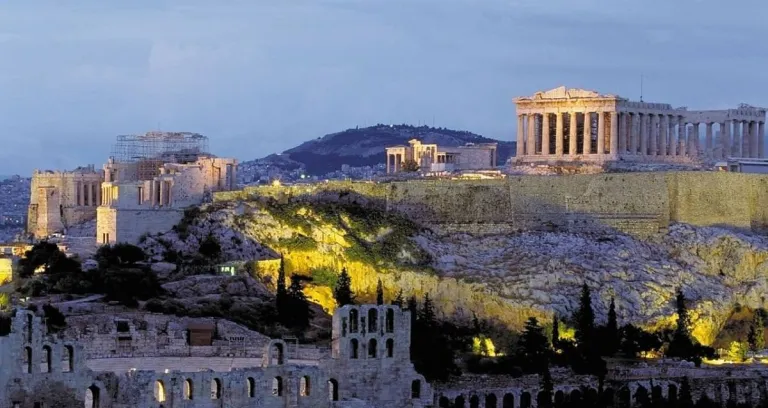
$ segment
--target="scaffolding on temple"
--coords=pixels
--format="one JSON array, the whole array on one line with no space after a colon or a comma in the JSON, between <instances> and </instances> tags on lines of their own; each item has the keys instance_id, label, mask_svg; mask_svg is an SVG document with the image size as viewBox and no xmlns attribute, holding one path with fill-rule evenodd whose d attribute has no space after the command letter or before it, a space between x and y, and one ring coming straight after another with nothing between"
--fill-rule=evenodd
<instances>
[{"instance_id":1,"label":"scaffolding on temple","mask_svg":"<svg viewBox=\"0 0 768 408\"><path fill-rule=\"evenodd\" d=\"M117 140L112 149L111 156L116 163L136 163L137 180L147 180L157 175L161 166L165 163L190 163L196 161L199 157L208 155L208 138L198 133L184 132L172 132L150 131L145 134L131 135L118 135Z\"/></svg>"}]
</instances>

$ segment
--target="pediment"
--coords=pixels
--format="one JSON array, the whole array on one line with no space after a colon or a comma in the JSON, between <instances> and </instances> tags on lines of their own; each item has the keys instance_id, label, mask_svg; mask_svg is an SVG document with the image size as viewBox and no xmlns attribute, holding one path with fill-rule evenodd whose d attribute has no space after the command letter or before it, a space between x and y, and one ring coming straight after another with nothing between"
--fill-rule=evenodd
<instances>
[{"instance_id":1,"label":"pediment","mask_svg":"<svg viewBox=\"0 0 768 408\"><path fill-rule=\"evenodd\" d=\"M559 99L582 98L598 98L602 96L599 93L594 91L577 88L568 88L564 86L562 86L546 91L542 91L535 93L532 99Z\"/></svg>"}]
</instances>

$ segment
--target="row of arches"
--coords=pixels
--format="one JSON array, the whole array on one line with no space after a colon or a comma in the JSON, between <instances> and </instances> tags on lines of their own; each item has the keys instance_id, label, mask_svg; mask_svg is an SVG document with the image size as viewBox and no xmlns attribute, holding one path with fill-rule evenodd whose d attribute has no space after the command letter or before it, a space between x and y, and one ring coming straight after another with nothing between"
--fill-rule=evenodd
<instances>
[{"instance_id":1,"label":"row of arches","mask_svg":"<svg viewBox=\"0 0 768 408\"><path fill-rule=\"evenodd\" d=\"M367 358L378 358L378 343L376 339L370 338L367 343ZM352 338L354 339L350 339L350 359L357 359L361 357L359 352L360 346L358 339ZM385 341L384 357L388 358L394 358L394 340L390 338Z\"/></svg>"},{"instance_id":2,"label":"row of arches","mask_svg":"<svg viewBox=\"0 0 768 408\"><path fill-rule=\"evenodd\" d=\"M378 308L369 308L367 312L367 333L375 333L378 329ZM359 333L361 326L361 321L358 309L353 307L349 312L348 318L349 320L350 333ZM394 308L387 308L385 314L384 331L387 333L394 333Z\"/></svg>"},{"instance_id":3,"label":"row of arches","mask_svg":"<svg viewBox=\"0 0 768 408\"><path fill-rule=\"evenodd\" d=\"M167 391L165 383L162 379L158 379L154 381L153 393L155 402L165 402L168 397ZM277 397L281 397L285 395L285 381L282 376L276 376L271 381L270 395ZM195 400L196 398L194 381L190 378L186 378L183 382L182 398L185 400ZM300 378L298 394L301 397L309 397L312 392L312 381L310 376L306 375ZM222 390L222 380L218 378L214 378L210 380L210 400L217 400L221 399L223 395ZM243 386L243 391L246 397L254 399L257 395L257 385L256 380L252 377L247 377ZM338 401L339 390L338 387L338 381L334 379L328 380L329 392L329 400L334 401Z\"/></svg>"},{"instance_id":4,"label":"row of arches","mask_svg":"<svg viewBox=\"0 0 768 408\"><path fill-rule=\"evenodd\" d=\"M53 358L53 351L50 345L44 345L41 350L41 357L39 365L39 372L44 373L53 373L53 366L52 362ZM62 348L61 363L61 372L73 372L74 368L74 347L70 345L66 345ZM22 372L29 374L35 372L34 367L33 349L28 346L24 348L24 352L22 358Z\"/></svg>"},{"instance_id":5,"label":"row of arches","mask_svg":"<svg viewBox=\"0 0 768 408\"><path fill-rule=\"evenodd\" d=\"M652 387L650 393L644 386L638 386L633 396L628 386L620 388L618 394L611 388L606 388L601 395L595 388L586 388L567 390L557 390L549 398L555 407L591 405L599 401L605 406L610 406L617 403L621 406L629 406L634 403L644 406L652 401L660 401L664 399L671 403L677 403L678 387L674 384L669 384L665 397L662 386L658 385ZM508 408L531 408L534 402L532 392L507 392L502 394L490 393L483 395L473 394L467 397L463 394L452 398L442 395L437 398L437 406L441 408ZM548 397L546 393L540 392L536 394L536 406L542 406Z\"/></svg>"}]
</instances>

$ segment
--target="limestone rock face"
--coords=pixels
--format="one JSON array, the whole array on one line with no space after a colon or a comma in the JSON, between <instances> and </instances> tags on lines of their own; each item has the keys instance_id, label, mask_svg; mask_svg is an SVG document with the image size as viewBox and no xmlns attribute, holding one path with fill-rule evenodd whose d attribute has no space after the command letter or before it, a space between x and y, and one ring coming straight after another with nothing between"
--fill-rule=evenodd
<instances>
[{"instance_id":1,"label":"limestone rock face","mask_svg":"<svg viewBox=\"0 0 768 408\"><path fill-rule=\"evenodd\" d=\"M442 312L448 315L490 317L506 323L513 328L521 328L528 316L550 319L553 312L568 319L576 310L581 285L585 282L591 287L597 320L604 321L611 297L615 298L620 323L634 323L651 329L674 325L674 298L680 287L689 301L695 336L704 343L711 344L736 304L755 308L768 306L764 293L768 292L768 237L720 228L674 224L665 233L643 240L611 231L583 233L549 232L524 232L505 235L477 236L462 234L439 236L426 230L406 238L416 250L428 254L418 259L432 259L429 267L401 261L409 256L375 257L361 253L356 243L367 241L368 248L376 248L376 235L355 234L354 223L330 224L313 215L311 210L303 209L294 214L272 214L255 204L248 202L228 205L200 216L195 227L200 229L196 237L213 230L221 237L239 237L227 244L227 253L237 255L237 259L262 259L267 253L283 252L289 273L308 273L316 268L336 270L346 267L351 276L353 290L364 297L374 293L378 278L384 283L386 299L392 298L401 287L406 296L428 293ZM223 290L239 293L240 286L218 287L203 279L193 285L170 287L181 295L207 296ZM190 238L173 245L189 252L197 251ZM311 241L311 245L294 243L297 233ZM282 243L293 243L289 246L267 248Z\"/></svg>"},{"instance_id":2,"label":"limestone rock face","mask_svg":"<svg viewBox=\"0 0 768 408\"><path fill-rule=\"evenodd\" d=\"M270 298L269 291L260 283L251 277L245 276L235 276L197 275L182 280L164 284L163 287L173 297L177 299L184 299L211 296L227 295L235 297L253 297L266 299Z\"/></svg>"}]
</instances>

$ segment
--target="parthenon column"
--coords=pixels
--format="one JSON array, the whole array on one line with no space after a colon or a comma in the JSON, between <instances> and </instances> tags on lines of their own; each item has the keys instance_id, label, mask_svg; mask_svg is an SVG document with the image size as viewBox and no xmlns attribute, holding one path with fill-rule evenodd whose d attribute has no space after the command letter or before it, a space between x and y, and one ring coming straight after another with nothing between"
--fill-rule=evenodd
<instances>
[{"instance_id":1,"label":"parthenon column","mask_svg":"<svg viewBox=\"0 0 768 408\"><path fill-rule=\"evenodd\" d=\"M619 117L618 113L614 111L615 112L610 112L610 138L609 153L612 159L617 159L619 152Z\"/></svg>"},{"instance_id":2,"label":"parthenon column","mask_svg":"<svg viewBox=\"0 0 768 408\"><path fill-rule=\"evenodd\" d=\"M669 156L677 156L677 140L675 130L676 125L676 121L675 117L667 115L668 119L669 149Z\"/></svg>"},{"instance_id":3,"label":"parthenon column","mask_svg":"<svg viewBox=\"0 0 768 408\"><path fill-rule=\"evenodd\" d=\"M667 156L668 154L667 146L668 130L669 125L668 124L668 115L659 115L659 154L662 156Z\"/></svg>"},{"instance_id":4,"label":"parthenon column","mask_svg":"<svg viewBox=\"0 0 768 408\"><path fill-rule=\"evenodd\" d=\"M606 154L605 153L605 113L601 111L597 111L597 154L602 155Z\"/></svg>"},{"instance_id":5,"label":"parthenon column","mask_svg":"<svg viewBox=\"0 0 768 408\"><path fill-rule=\"evenodd\" d=\"M627 119L628 115L625 113L618 113L619 134L618 141L619 154L626 154L627 148Z\"/></svg>"},{"instance_id":6,"label":"parthenon column","mask_svg":"<svg viewBox=\"0 0 768 408\"><path fill-rule=\"evenodd\" d=\"M88 183L84 183L86 188L86 191L88 199L88 204L89 206L93 206L95 205L94 201L93 186L92 188L93 183L89 182Z\"/></svg>"},{"instance_id":7,"label":"parthenon column","mask_svg":"<svg viewBox=\"0 0 768 408\"><path fill-rule=\"evenodd\" d=\"M542 155L549 155L550 142L549 119L549 113L545 112L542 116L542 127L541 144L542 148L541 149Z\"/></svg>"},{"instance_id":8,"label":"parthenon column","mask_svg":"<svg viewBox=\"0 0 768 408\"><path fill-rule=\"evenodd\" d=\"M577 151L577 113L573 111L569 113L570 120L569 131L569 156L575 156Z\"/></svg>"},{"instance_id":9,"label":"parthenon column","mask_svg":"<svg viewBox=\"0 0 768 408\"><path fill-rule=\"evenodd\" d=\"M638 151L638 139L639 119L639 115L636 113L632 113L630 117L630 146L629 153L635 155Z\"/></svg>"},{"instance_id":10,"label":"parthenon column","mask_svg":"<svg viewBox=\"0 0 768 408\"><path fill-rule=\"evenodd\" d=\"M759 122L757 136L758 140L757 144L758 148L758 158L765 158L765 122Z\"/></svg>"},{"instance_id":11,"label":"parthenon column","mask_svg":"<svg viewBox=\"0 0 768 408\"><path fill-rule=\"evenodd\" d=\"M678 155L682 156L686 156L686 126L684 118L685 117L679 116L677 117L678 125Z\"/></svg>"},{"instance_id":12,"label":"parthenon column","mask_svg":"<svg viewBox=\"0 0 768 408\"><path fill-rule=\"evenodd\" d=\"M659 131L658 133L659 121L659 115L652 115L650 119L651 119L650 133L650 144L649 142L650 154L652 156L656 156L658 153L658 148L657 144Z\"/></svg>"},{"instance_id":13,"label":"parthenon column","mask_svg":"<svg viewBox=\"0 0 768 408\"><path fill-rule=\"evenodd\" d=\"M517 116L517 138L516 155L519 160L524 154L525 142L524 123L525 115L521 114ZM387 171L389 174L389 157L387 163Z\"/></svg>"},{"instance_id":14,"label":"parthenon column","mask_svg":"<svg viewBox=\"0 0 768 408\"><path fill-rule=\"evenodd\" d=\"M743 157L749 157L749 142L750 136L749 121L742 121L742 131L741 156Z\"/></svg>"},{"instance_id":15,"label":"parthenon column","mask_svg":"<svg viewBox=\"0 0 768 408\"><path fill-rule=\"evenodd\" d=\"M585 110L583 118L583 144L582 148L583 148L582 154L586 155L591 153L591 125L592 117L591 113Z\"/></svg>"},{"instance_id":16,"label":"parthenon column","mask_svg":"<svg viewBox=\"0 0 768 408\"><path fill-rule=\"evenodd\" d=\"M741 137L741 121L733 121L733 141L731 149L731 154L737 157L741 157L741 148L742 144Z\"/></svg>"},{"instance_id":17,"label":"parthenon column","mask_svg":"<svg viewBox=\"0 0 768 408\"><path fill-rule=\"evenodd\" d=\"M710 121L705 124L706 128L705 145L705 158L713 158L713 136L712 131L713 125Z\"/></svg>"},{"instance_id":18,"label":"parthenon column","mask_svg":"<svg viewBox=\"0 0 768 408\"><path fill-rule=\"evenodd\" d=\"M556 115L556 140L555 153L558 157L562 157L563 154L564 140L563 112L557 112Z\"/></svg>"},{"instance_id":19,"label":"parthenon column","mask_svg":"<svg viewBox=\"0 0 768 408\"><path fill-rule=\"evenodd\" d=\"M647 155L648 149L648 115L644 113L639 115L639 140L640 150L639 154L645 156L643 155Z\"/></svg>"},{"instance_id":20,"label":"parthenon column","mask_svg":"<svg viewBox=\"0 0 768 408\"><path fill-rule=\"evenodd\" d=\"M700 130L699 123L694 123L692 130L692 138L689 140L691 148L690 149L691 156L698 156L700 151Z\"/></svg>"},{"instance_id":21,"label":"parthenon column","mask_svg":"<svg viewBox=\"0 0 768 408\"><path fill-rule=\"evenodd\" d=\"M530 156L536 155L535 154L536 143L535 138L535 113L527 115L528 119L527 130L527 135L526 154Z\"/></svg>"},{"instance_id":22,"label":"parthenon column","mask_svg":"<svg viewBox=\"0 0 768 408\"><path fill-rule=\"evenodd\" d=\"M723 158L726 158L732 156L732 147L731 130L732 120L727 120L721 124L721 133L723 145Z\"/></svg>"},{"instance_id":23,"label":"parthenon column","mask_svg":"<svg viewBox=\"0 0 768 408\"><path fill-rule=\"evenodd\" d=\"M749 138L749 158L757 158L757 123L753 121L748 122Z\"/></svg>"}]
</instances>

